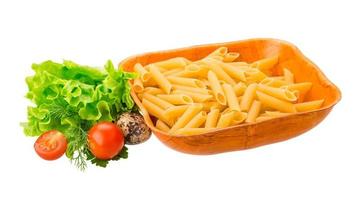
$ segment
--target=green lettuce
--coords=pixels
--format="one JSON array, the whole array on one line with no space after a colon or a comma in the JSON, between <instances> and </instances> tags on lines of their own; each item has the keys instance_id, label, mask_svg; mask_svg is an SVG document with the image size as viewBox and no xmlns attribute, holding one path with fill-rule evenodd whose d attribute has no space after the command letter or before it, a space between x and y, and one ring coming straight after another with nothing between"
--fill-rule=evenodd
<instances>
[{"instance_id":1,"label":"green lettuce","mask_svg":"<svg viewBox=\"0 0 360 200\"><path fill-rule=\"evenodd\" d=\"M66 154L70 159L80 162L79 166L86 164L82 163L85 159L87 146L86 137L86 132L91 126L100 121L111 121L115 120L117 115L123 112L129 111L133 109L134 103L130 95L130 89L129 80L135 78L136 74L122 71L122 69L116 70L111 61L107 61L103 70L87 66L83 66L67 60L62 63L58 63L51 61L46 61L42 63L31 65L36 74L25 79L29 90L26 96L36 105L28 107L28 120L23 124L25 136L38 136L46 131L55 129L64 133L68 140L68 148Z\"/></svg>"}]
</instances>

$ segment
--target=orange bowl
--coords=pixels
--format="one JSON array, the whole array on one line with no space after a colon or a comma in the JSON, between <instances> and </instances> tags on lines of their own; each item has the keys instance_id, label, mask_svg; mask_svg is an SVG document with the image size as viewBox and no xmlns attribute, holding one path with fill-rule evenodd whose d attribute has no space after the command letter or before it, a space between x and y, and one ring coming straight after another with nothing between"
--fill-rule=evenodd
<instances>
[{"instance_id":1,"label":"orange bowl","mask_svg":"<svg viewBox=\"0 0 360 200\"><path fill-rule=\"evenodd\" d=\"M279 75L284 67L289 69L293 72L297 82L312 82L313 86L305 98L306 101L321 99L325 99L323 106L319 109L314 111L297 113L286 116L255 123L247 123L216 130L198 135L185 136L171 135L155 128L154 123L155 119L151 117L134 92L131 92L132 97L142 112L146 123L161 142L171 148L181 152L192 154L212 154L252 148L286 140L299 135L314 127L324 119L332 109L335 104L341 99L341 94L338 88L334 84L330 82L318 67L301 53L295 46L285 41L274 39L251 39L231 42L195 46L170 50L151 52L130 57L122 61L118 66L127 71L133 71L134 64L139 63L143 65L176 57L184 57L190 60L198 60L204 57L217 48L223 46L228 47L230 52L239 52L241 56L241 61L252 62L267 57L275 55L279 55L279 62L275 67L273 71L274 75Z\"/></svg>"}]
</instances>

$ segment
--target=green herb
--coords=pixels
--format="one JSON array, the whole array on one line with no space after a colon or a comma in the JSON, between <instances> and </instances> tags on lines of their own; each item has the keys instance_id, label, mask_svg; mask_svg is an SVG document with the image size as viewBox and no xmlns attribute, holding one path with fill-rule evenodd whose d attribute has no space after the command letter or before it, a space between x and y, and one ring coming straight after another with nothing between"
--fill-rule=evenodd
<instances>
[{"instance_id":1,"label":"green herb","mask_svg":"<svg viewBox=\"0 0 360 200\"><path fill-rule=\"evenodd\" d=\"M36 106L28 106L28 121L23 124L25 136L38 136L46 131L55 129L64 133L68 141L68 147L65 155L82 171L87 167L87 160L99 166L105 167L108 162L96 159L88 149L87 138L87 131L96 123L100 121L115 121L117 114L134 109L134 103L130 95L130 87L128 80L135 78L135 74L115 69L111 61L108 61L105 65L105 70L79 65L71 61L65 61L61 64L50 61L46 61L40 64L33 64L32 67L36 75L25 78L29 90L26 97L32 101ZM127 149L125 146L116 158L127 158Z\"/></svg>"}]
</instances>

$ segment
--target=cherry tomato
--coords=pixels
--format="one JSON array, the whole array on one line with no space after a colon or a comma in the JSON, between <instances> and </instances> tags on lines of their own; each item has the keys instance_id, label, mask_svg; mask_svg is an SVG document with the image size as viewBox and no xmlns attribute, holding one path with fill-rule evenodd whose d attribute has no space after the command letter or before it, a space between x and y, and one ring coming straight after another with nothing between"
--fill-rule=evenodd
<instances>
[{"instance_id":1,"label":"cherry tomato","mask_svg":"<svg viewBox=\"0 0 360 200\"><path fill-rule=\"evenodd\" d=\"M115 156L120 152L124 145L124 136L121 129L116 126L115 124L108 122L100 122L92 127L89 132L88 135L88 141L90 150L96 158L104 160L107 160L112 158Z\"/></svg>"},{"instance_id":2,"label":"cherry tomato","mask_svg":"<svg viewBox=\"0 0 360 200\"><path fill-rule=\"evenodd\" d=\"M42 158L46 160L54 160L59 158L65 153L67 146L67 141L64 135L60 132L56 130L53 130L45 132L35 141L34 148L37 154Z\"/></svg>"}]
</instances>

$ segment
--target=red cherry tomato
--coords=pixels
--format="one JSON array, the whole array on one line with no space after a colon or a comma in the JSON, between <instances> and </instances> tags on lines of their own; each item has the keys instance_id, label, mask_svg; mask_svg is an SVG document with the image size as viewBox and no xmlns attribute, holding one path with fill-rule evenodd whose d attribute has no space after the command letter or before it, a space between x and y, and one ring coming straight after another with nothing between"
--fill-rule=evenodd
<instances>
[{"instance_id":1,"label":"red cherry tomato","mask_svg":"<svg viewBox=\"0 0 360 200\"><path fill-rule=\"evenodd\" d=\"M65 153L67 146L67 141L64 135L60 132L56 130L52 130L42 134L36 141L34 145L34 148L37 154L42 158L46 160L54 160L59 158Z\"/></svg>"},{"instance_id":2,"label":"red cherry tomato","mask_svg":"<svg viewBox=\"0 0 360 200\"><path fill-rule=\"evenodd\" d=\"M124 145L124 136L121 129L116 126L115 124L108 122L100 122L92 127L89 132L88 135L88 141L90 150L96 158L104 160L107 160L112 158L115 156L120 152Z\"/></svg>"}]
</instances>

